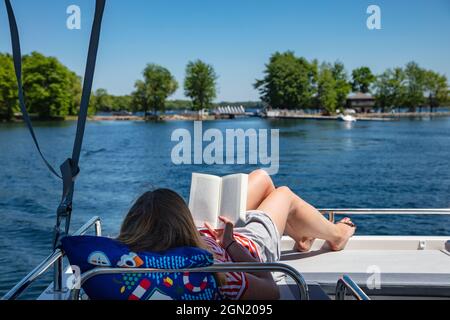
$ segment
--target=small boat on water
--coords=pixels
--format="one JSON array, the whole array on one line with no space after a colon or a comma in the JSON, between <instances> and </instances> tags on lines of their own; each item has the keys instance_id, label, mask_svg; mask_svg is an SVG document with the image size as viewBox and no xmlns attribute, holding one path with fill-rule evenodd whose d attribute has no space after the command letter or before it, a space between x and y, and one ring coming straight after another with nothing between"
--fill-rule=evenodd
<instances>
[{"instance_id":1,"label":"small boat on water","mask_svg":"<svg viewBox=\"0 0 450 320\"><path fill-rule=\"evenodd\" d=\"M133 116L133 113L128 111L122 110L118 111L112 112L112 116L118 116L116 117L125 116Z\"/></svg>"},{"instance_id":2,"label":"small boat on water","mask_svg":"<svg viewBox=\"0 0 450 320\"><path fill-rule=\"evenodd\" d=\"M338 120L346 122L355 122L358 120L355 117L349 114L339 114L337 118Z\"/></svg>"}]
</instances>

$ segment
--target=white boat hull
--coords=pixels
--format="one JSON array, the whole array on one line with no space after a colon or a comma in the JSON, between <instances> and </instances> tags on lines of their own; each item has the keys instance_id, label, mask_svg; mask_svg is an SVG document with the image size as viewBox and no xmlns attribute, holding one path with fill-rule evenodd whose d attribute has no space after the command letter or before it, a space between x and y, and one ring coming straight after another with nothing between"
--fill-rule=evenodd
<instances>
[{"instance_id":1,"label":"white boat hull","mask_svg":"<svg viewBox=\"0 0 450 320\"><path fill-rule=\"evenodd\" d=\"M338 118L338 120L346 122L356 122L357 120L356 118L350 115L339 115Z\"/></svg>"}]
</instances>

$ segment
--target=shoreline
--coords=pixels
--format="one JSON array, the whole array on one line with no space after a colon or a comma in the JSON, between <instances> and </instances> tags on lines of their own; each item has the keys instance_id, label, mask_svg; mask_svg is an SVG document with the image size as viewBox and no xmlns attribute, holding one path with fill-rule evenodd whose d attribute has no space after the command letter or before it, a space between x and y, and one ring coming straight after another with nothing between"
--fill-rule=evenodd
<instances>
[{"instance_id":1,"label":"shoreline","mask_svg":"<svg viewBox=\"0 0 450 320\"><path fill-rule=\"evenodd\" d=\"M442 117L450 117L450 110L445 112L416 112L394 113L362 113L353 115L357 121L391 121L398 120L401 118L419 118ZM306 114L298 113L294 111L274 111L280 113L267 116L265 118L272 119L291 119L314 120L338 120L339 115L330 115L310 114Z\"/></svg>"},{"instance_id":2,"label":"shoreline","mask_svg":"<svg viewBox=\"0 0 450 320\"><path fill-rule=\"evenodd\" d=\"M227 116L205 115L201 116L194 114L190 115L178 114L173 115L163 115L157 119L147 117L146 119L142 116L136 116L132 115L126 116L101 115L91 116L88 117L88 121L100 122L103 121L156 121L202 121L229 120L254 117L249 115L245 116L235 116L231 115ZM407 118L422 118L445 117L450 117L450 111L442 111L440 112L416 112L394 113L372 113L358 114L354 115L357 121L392 121ZM290 119L313 120L338 120L338 115L305 114L292 111L279 111L279 113L267 116L256 115L256 117L271 119ZM62 118L48 119L32 119L33 122L54 122L77 121L78 117L76 116L68 116L63 119ZM18 117L10 121L0 121L0 123L20 123L24 121Z\"/></svg>"},{"instance_id":3,"label":"shoreline","mask_svg":"<svg viewBox=\"0 0 450 320\"><path fill-rule=\"evenodd\" d=\"M355 116L358 121L390 121L397 120L401 118L418 118L441 117L450 117L450 111L445 112L414 112L398 113L394 114L390 113L374 113L356 114ZM242 118L249 118L253 116L220 116L210 115L206 116L190 115L181 115L165 115L158 119L160 121L201 121L230 120ZM326 116L328 115L322 115L286 113L278 116L257 116L255 117L270 119L292 119L315 120L339 120L337 115ZM149 121L156 120L151 118L145 119L141 116L94 116L89 118L90 121ZM73 120L77 120L75 116Z\"/></svg>"}]
</instances>

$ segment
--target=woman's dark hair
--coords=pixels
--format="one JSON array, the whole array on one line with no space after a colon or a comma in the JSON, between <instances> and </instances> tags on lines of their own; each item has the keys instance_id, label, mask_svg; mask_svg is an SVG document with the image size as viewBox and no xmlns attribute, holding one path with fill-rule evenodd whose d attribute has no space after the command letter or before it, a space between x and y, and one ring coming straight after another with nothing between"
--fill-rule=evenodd
<instances>
[{"instance_id":1,"label":"woman's dark hair","mask_svg":"<svg viewBox=\"0 0 450 320\"><path fill-rule=\"evenodd\" d=\"M138 198L129 211L122 224L120 232L117 240L128 246L132 251L139 252L145 251L158 252L164 251L172 248L187 247L196 247L211 251L202 240L201 236L196 227L190 211L182 197L172 190L166 189L156 189L158 190L146 192ZM224 274L218 273L213 273L220 286L226 282Z\"/></svg>"},{"instance_id":2,"label":"woman's dark hair","mask_svg":"<svg viewBox=\"0 0 450 320\"><path fill-rule=\"evenodd\" d=\"M195 247L206 248L196 227L189 209L182 197L172 190L166 189L156 189L158 190L146 192L138 198L129 211L122 224L118 240L126 245L132 250L137 252L144 251L161 252L171 248L184 247Z\"/></svg>"}]
</instances>

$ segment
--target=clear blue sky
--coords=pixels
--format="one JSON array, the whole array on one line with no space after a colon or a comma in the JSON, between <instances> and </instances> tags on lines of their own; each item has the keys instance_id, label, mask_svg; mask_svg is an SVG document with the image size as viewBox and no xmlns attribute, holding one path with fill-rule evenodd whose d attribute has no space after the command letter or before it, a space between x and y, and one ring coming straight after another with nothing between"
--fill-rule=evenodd
<instances>
[{"instance_id":1,"label":"clear blue sky","mask_svg":"<svg viewBox=\"0 0 450 320\"><path fill-rule=\"evenodd\" d=\"M382 1L348 0L344 1L310 0L147 0L108 0L106 10L94 88L105 88L113 94L125 94L132 91L135 80L141 77L141 72L147 63L152 62L165 66L174 74L182 87L185 66L188 61L199 58L213 64L219 76L219 89L218 100L258 100L258 93L251 87L255 79L261 77L264 65L274 51L294 50L297 54L310 59L316 58L322 61L343 61L348 71L363 64L369 66L376 74L388 67L400 66L411 60L416 60L422 66L450 75L450 0L400 0ZM34 50L57 57L70 68L79 74L83 73L95 0L12 0L16 13L22 39L23 52L28 53ZM382 30L371 31L366 28L366 9L371 4L380 5L382 12ZM82 12L82 30L71 30L66 29L66 8L72 4L80 5ZM10 52L10 44L4 3L0 1L0 52ZM183 90L179 89L172 98L184 98Z\"/></svg>"}]
</instances>

